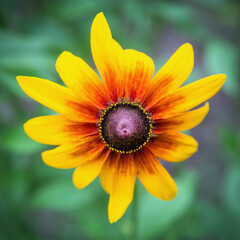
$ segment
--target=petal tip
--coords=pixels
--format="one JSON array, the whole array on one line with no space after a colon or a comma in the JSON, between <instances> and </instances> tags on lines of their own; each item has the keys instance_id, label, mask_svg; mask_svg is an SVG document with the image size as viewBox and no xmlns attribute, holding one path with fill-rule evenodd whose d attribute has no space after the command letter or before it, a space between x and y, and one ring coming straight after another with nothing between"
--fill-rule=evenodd
<instances>
[{"instance_id":1,"label":"petal tip","mask_svg":"<svg viewBox=\"0 0 240 240\"><path fill-rule=\"evenodd\" d=\"M98 21L106 21L106 20L105 16L103 12L99 12L95 17L93 21L93 22Z\"/></svg>"},{"instance_id":2,"label":"petal tip","mask_svg":"<svg viewBox=\"0 0 240 240\"><path fill-rule=\"evenodd\" d=\"M205 117L207 115L210 109L210 105L209 102L206 102L204 106L205 110L205 114L206 112Z\"/></svg>"},{"instance_id":3,"label":"petal tip","mask_svg":"<svg viewBox=\"0 0 240 240\"><path fill-rule=\"evenodd\" d=\"M41 153L41 155L42 161L48 166L56 168L58 168L53 165L55 164L51 164L51 160L50 159L52 158L49 158L49 154L51 151L52 150L48 150Z\"/></svg>"},{"instance_id":4,"label":"petal tip","mask_svg":"<svg viewBox=\"0 0 240 240\"><path fill-rule=\"evenodd\" d=\"M26 92L28 89L28 85L30 84L33 77L25 76L17 76L16 79L21 89L28 95Z\"/></svg>"},{"instance_id":5,"label":"petal tip","mask_svg":"<svg viewBox=\"0 0 240 240\"><path fill-rule=\"evenodd\" d=\"M111 224L115 223L112 219L111 220L109 216L109 223Z\"/></svg>"},{"instance_id":6,"label":"petal tip","mask_svg":"<svg viewBox=\"0 0 240 240\"><path fill-rule=\"evenodd\" d=\"M16 76L17 81L20 81L21 77L22 76Z\"/></svg>"},{"instance_id":7,"label":"petal tip","mask_svg":"<svg viewBox=\"0 0 240 240\"><path fill-rule=\"evenodd\" d=\"M41 153L41 156L42 160L46 165L51 166L48 162L47 159L46 155L48 151L45 151Z\"/></svg>"},{"instance_id":8,"label":"petal tip","mask_svg":"<svg viewBox=\"0 0 240 240\"><path fill-rule=\"evenodd\" d=\"M119 215L114 214L114 212L112 209L111 211L109 207L108 209L108 217L110 224L116 223L122 216L117 216Z\"/></svg>"},{"instance_id":9,"label":"petal tip","mask_svg":"<svg viewBox=\"0 0 240 240\"><path fill-rule=\"evenodd\" d=\"M174 191L169 200L172 200L177 196L178 192L178 188L176 187L175 191Z\"/></svg>"},{"instance_id":10,"label":"petal tip","mask_svg":"<svg viewBox=\"0 0 240 240\"><path fill-rule=\"evenodd\" d=\"M24 76L16 76L16 79L21 88L22 82L23 84L24 79L28 78Z\"/></svg>"},{"instance_id":11,"label":"petal tip","mask_svg":"<svg viewBox=\"0 0 240 240\"><path fill-rule=\"evenodd\" d=\"M220 89L223 85L225 82L227 77L226 74L218 74L214 75L211 76L215 77L215 80L216 84L218 84L218 90L220 90Z\"/></svg>"},{"instance_id":12,"label":"petal tip","mask_svg":"<svg viewBox=\"0 0 240 240\"><path fill-rule=\"evenodd\" d=\"M224 82L225 82L226 78L227 78L226 74L221 74Z\"/></svg>"},{"instance_id":13,"label":"petal tip","mask_svg":"<svg viewBox=\"0 0 240 240\"><path fill-rule=\"evenodd\" d=\"M172 185L172 191L169 195L165 197L165 199L162 198L162 200L168 201L172 200L177 196L178 190L177 186L174 180L174 185Z\"/></svg>"},{"instance_id":14,"label":"petal tip","mask_svg":"<svg viewBox=\"0 0 240 240\"><path fill-rule=\"evenodd\" d=\"M218 77L218 79L220 79L221 81L225 81L227 77L226 74L216 74L215 76ZM214 76L214 75L213 76Z\"/></svg>"},{"instance_id":15,"label":"petal tip","mask_svg":"<svg viewBox=\"0 0 240 240\"><path fill-rule=\"evenodd\" d=\"M184 44L182 45L191 49L193 49L193 47L191 43L187 42Z\"/></svg>"},{"instance_id":16,"label":"petal tip","mask_svg":"<svg viewBox=\"0 0 240 240\"><path fill-rule=\"evenodd\" d=\"M55 67L57 71L58 72L61 66L61 64L64 64L65 57L66 59L67 57L72 55L72 53L68 51L63 51L58 57L56 62Z\"/></svg>"},{"instance_id":17,"label":"petal tip","mask_svg":"<svg viewBox=\"0 0 240 240\"><path fill-rule=\"evenodd\" d=\"M29 128L30 124L30 120L29 120L23 124L23 128L26 134L30 137L30 133Z\"/></svg>"},{"instance_id":18,"label":"petal tip","mask_svg":"<svg viewBox=\"0 0 240 240\"><path fill-rule=\"evenodd\" d=\"M116 223L117 219L116 222L113 217L109 214L108 213L108 217L110 224Z\"/></svg>"},{"instance_id":19,"label":"petal tip","mask_svg":"<svg viewBox=\"0 0 240 240\"><path fill-rule=\"evenodd\" d=\"M188 54L193 55L194 53L193 46L188 42L183 44L178 48L182 50L181 51L187 52Z\"/></svg>"},{"instance_id":20,"label":"petal tip","mask_svg":"<svg viewBox=\"0 0 240 240\"><path fill-rule=\"evenodd\" d=\"M104 13L103 12L99 12L95 17L95 18L100 17L104 17L105 19Z\"/></svg>"},{"instance_id":21,"label":"petal tip","mask_svg":"<svg viewBox=\"0 0 240 240\"><path fill-rule=\"evenodd\" d=\"M72 53L68 51L64 51L59 55L58 60L60 56L61 57L65 55L71 55Z\"/></svg>"},{"instance_id":22,"label":"petal tip","mask_svg":"<svg viewBox=\"0 0 240 240\"><path fill-rule=\"evenodd\" d=\"M189 43L188 42L184 44L185 50L186 51L188 52L189 56L189 58L191 59L190 63L191 61L191 65L193 69L194 61L194 51L193 46Z\"/></svg>"},{"instance_id":23,"label":"petal tip","mask_svg":"<svg viewBox=\"0 0 240 240\"><path fill-rule=\"evenodd\" d=\"M80 182L79 180L79 176L78 169L77 167L74 171L73 175L72 176L72 181L74 186L78 189L82 189L88 185L89 184L85 184L84 186L83 182Z\"/></svg>"},{"instance_id":24,"label":"petal tip","mask_svg":"<svg viewBox=\"0 0 240 240\"><path fill-rule=\"evenodd\" d=\"M72 179L73 184L77 189L81 189L85 187L81 186L82 185L77 182L76 177L73 176L76 174L73 174ZM75 172L75 171L74 170L74 172Z\"/></svg>"}]
</instances>

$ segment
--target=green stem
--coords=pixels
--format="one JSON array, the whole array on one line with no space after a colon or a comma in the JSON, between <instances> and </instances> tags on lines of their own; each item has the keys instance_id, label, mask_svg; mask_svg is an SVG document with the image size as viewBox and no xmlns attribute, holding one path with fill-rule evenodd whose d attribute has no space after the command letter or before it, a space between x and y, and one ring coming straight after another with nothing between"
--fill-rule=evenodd
<instances>
[{"instance_id":1,"label":"green stem","mask_svg":"<svg viewBox=\"0 0 240 240\"><path fill-rule=\"evenodd\" d=\"M134 199L133 204L132 221L132 233L131 240L138 239L138 209L139 205L138 207L139 202L138 195L139 195L138 188L138 182L136 182L135 187Z\"/></svg>"}]
</instances>

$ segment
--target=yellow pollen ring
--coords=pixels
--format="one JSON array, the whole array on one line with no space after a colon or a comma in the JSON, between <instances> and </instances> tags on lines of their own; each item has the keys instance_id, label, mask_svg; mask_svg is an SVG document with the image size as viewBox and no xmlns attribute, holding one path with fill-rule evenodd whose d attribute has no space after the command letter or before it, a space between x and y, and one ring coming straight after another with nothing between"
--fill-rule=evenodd
<instances>
[{"instance_id":1,"label":"yellow pollen ring","mask_svg":"<svg viewBox=\"0 0 240 240\"><path fill-rule=\"evenodd\" d=\"M142 107L140 103L136 102L130 102L123 100L124 101L119 101L108 106L108 108L102 111L100 118L98 123L99 131L100 138L105 145L112 151L123 154L130 154L138 151L142 149L149 141L152 136L152 131L153 127L152 123L152 119L149 115L146 109ZM149 125L149 130L147 134L148 136L144 143L140 146L133 150L126 151L114 148L115 147L110 146L104 137L102 133L102 123L104 119L104 117L109 111L113 109L113 110L117 109L115 107L119 105L124 105L122 106L129 105L134 106L138 107L138 108L148 121Z\"/></svg>"}]
</instances>

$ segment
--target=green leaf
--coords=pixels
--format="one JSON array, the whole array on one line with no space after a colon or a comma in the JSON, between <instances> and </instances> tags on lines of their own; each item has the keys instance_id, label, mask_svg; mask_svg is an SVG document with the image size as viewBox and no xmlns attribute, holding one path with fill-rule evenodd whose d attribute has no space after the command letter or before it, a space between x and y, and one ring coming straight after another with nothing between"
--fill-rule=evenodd
<instances>
[{"instance_id":1,"label":"green leaf","mask_svg":"<svg viewBox=\"0 0 240 240\"><path fill-rule=\"evenodd\" d=\"M0 72L0 84L1 90L6 93L7 96L9 93L9 92L17 96L24 96L25 94L21 91L16 79L16 75L15 75L11 73L6 72L2 70Z\"/></svg>"},{"instance_id":2,"label":"green leaf","mask_svg":"<svg viewBox=\"0 0 240 240\"><path fill-rule=\"evenodd\" d=\"M239 160L240 150L240 132L234 129L232 129L228 127L222 127L220 133L220 134L222 141L222 145L224 146L223 151L226 155L227 157L223 159L226 160L229 165L229 161L231 161L232 164L234 162L240 164Z\"/></svg>"},{"instance_id":3,"label":"green leaf","mask_svg":"<svg viewBox=\"0 0 240 240\"><path fill-rule=\"evenodd\" d=\"M171 228L172 225L185 214L191 205L194 199L194 195L196 186L196 175L192 172L185 175L176 180L178 188L178 194L174 200L166 202L156 198L151 195L145 191L142 195L140 200L139 225L139 235L143 239L149 239L159 234L163 233L166 229Z\"/></svg>"},{"instance_id":4,"label":"green leaf","mask_svg":"<svg viewBox=\"0 0 240 240\"><path fill-rule=\"evenodd\" d=\"M96 11L97 9L101 9L103 4L100 2L96 0L89 1L75 0L68 0L70 1L65 1L57 2L53 4L50 4L52 9L50 10L54 12L55 16L56 15L62 19L66 20L70 20L81 19L87 16L93 16L97 14L101 10ZM111 5L111 1L107 4Z\"/></svg>"},{"instance_id":5,"label":"green leaf","mask_svg":"<svg viewBox=\"0 0 240 240\"><path fill-rule=\"evenodd\" d=\"M43 145L34 141L27 136L24 131L23 126L20 125L11 129L7 129L7 130L1 137L0 143L2 148L11 152L15 154L31 154L39 151L43 149Z\"/></svg>"},{"instance_id":6,"label":"green leaf","mask_svg":"<svg viewBox=\"0 0 240 240\"><path fill-rule=\"evenodd\" d=\"M230 43L229 42L217 39L213 39L206 44L204 51L204 58L205 68L209 74L215 74L224 73L227 75L227 79L223 87L223 90L230 96L237 96L238 92L237 79L237 72L238 68L237 59L237 50L235 46Z\"/></svg>"},{"instance_id":7,"label":"green leaf","mask_svg":"<svg viewBox=\"0 0 240 240\"><path fill-rule=\"evenodd\" d=\"M60 211L67 211L72 210L83 207L86 204L92 201L94 195L93 188L88 188L81 190L77 190L73 185L71 181L61 180L57 180L52 182L47 185L45 185L37 190L33 195L32 199L30 201L30 206L36 208L53 210Z\"/></svg>"},{"instance_id":8,"label":"green leaf","mask_svg":"<svg viewBox=\"0 0 240 240\"><path fill-rule=\"evenodd\" d=\"M223 198L226 205L231 212L235 215L236 215L240 217L240 206L239 202L240 196L240 168L237 166L232 166L228 171L224 180L223 185Z\"/></svg>"},{"instance_id":9,"label":"green leaf","mask_svg":"<svg viewBox=\"0 0 240 240\"><path fill-rule=\"evenodd\" d=\"M160 17L169 22L177 25L182 24L189 24L189 22L191 22L194 16L194 10L190 5L182 4L174 4L166 2L158 2L157 4L153 5L152 4L152 9L153 13Z\"/></svg>"}]
</instances>

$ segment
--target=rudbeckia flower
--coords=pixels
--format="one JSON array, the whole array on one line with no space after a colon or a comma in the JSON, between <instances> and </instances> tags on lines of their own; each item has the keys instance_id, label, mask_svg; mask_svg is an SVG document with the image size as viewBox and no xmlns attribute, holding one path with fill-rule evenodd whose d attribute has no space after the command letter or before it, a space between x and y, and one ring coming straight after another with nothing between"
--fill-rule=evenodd
<instances>
[{"instance_id":1,"label":"rudbeckia flower","mask_svg":"<svg viewBox=\"0 0 240 240\"><path fill-rule=\"evenodd\" d=\"M212 75L185 86L181 87L192 71L194 59L193 48L189 43L183 44L154 76L155 68L152 59L143 53L130 49L124 49L113 39L109 26L102 12L94 18L91 29L91 52L101 79L89 65L80 58L68 52L63 52L59 57L56 63L56 69L66 86L61 86L48 80L33 77L19 76L17 78L19 84L25 93L35 100L58 113L58 115L36 117L28 121L24 126L26 133L33 139L41 143L60 146L42 153L42 159L47 165L61 169L75 168L73 175L73 183L79 190L89 185L98 175L105 191L110 195L108 209L109 222L113 223L120 219L133 199L135 182L137 176L145 188L154 196L163 200L171 200L177 195L177 188L173 179L160 163L158 159L174 162L184 161L197 151L198 145L197 141L192 137L180 132L190 129L201 123L210 109L208 103L197 109L191 110L217 93L227 77L223 74Z\"/></svg>"}]
</instances>

